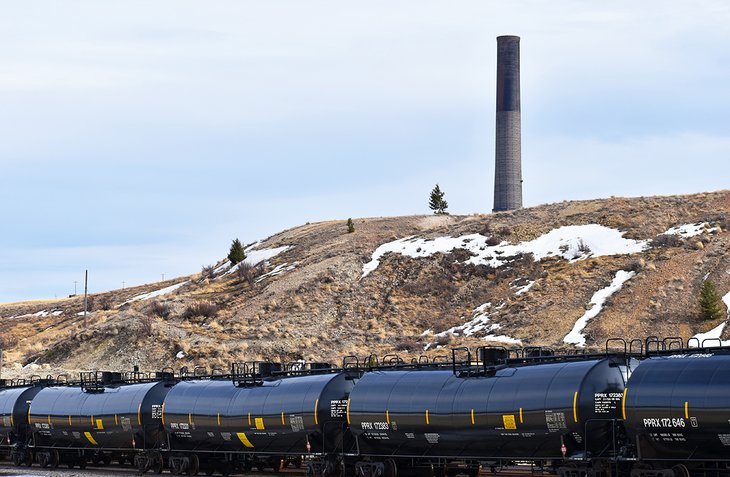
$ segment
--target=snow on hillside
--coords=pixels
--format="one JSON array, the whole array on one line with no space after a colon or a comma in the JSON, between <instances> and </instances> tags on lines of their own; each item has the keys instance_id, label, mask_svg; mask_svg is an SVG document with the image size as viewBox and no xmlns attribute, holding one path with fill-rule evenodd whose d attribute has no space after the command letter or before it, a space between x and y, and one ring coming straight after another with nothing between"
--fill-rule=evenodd
<instances>
[{"instance_id":1,"label":"snow on hillside","mask_svg":"<svg viewBox=\"0 0 730 477\"><path fill-rule=\"evenodd\" d=\"M571 261L583 259L588 257L637 253L649 248L648 242L623 238L623 232L597 224L561 226L533 240L512 244L505 241L492 247L487 244L488 237L478 234L472 234L459 237L438 237L434 239L416 238L412 236L386 243L379 246L372 255L371 260L363 266L362 279L379 267L380 259L387 253L395 253L414 258L428 257L438 253L448 253L456 249L463 249L472 253L473 257L466 261L467 264L486 265L496 268L505 264L508 258L523 254L532 254L535 261L550 256L558 256Z\"/></svg>"},{"instance_id":2,"label":"snow on hillside","mask_svg":"<svg viewBox=\"0 0 730 477\"><path fill-rule=\"evenodd\" d=\"M707 343L708 346L730 346L730 340L720 340L725 327L730 319L730 292L729 292L721 298L722 300L728 308L728 318L719 325L707 332L695 334L692 338L697 338L698 342L697 344L694 340L688 345L692 347L701 346L704 340L713 340Z\"/></svg>"},{"instance_id":3,"label":"snow on hillside","mask_svg":"<svg viewBox=\"0 0 730 477\"><path fill-rule=\"evenodd\" d=\"M709 223L705 222L697 222L699 223L679 225L671 228L666 231L665 234L672 235L678 235L684 238L688 238L702 234L706 229L708 233L711 233L717 231L717 227L711 227Z\"/></svg>"},{"instance_id":4,"label":"snow on hillside","mask_svg":"<svg viewBox=\"0 0 730 477\"><path fill-rule=\"evenodd\" d=\"M564 337L563 341L569 344L573 344L579 347L585 347L586 339L583 330L590 320L594 318L601 312L603 305L608 298L619 290L625 282L635 275L635 272L630 271L619 270L616 274L610 285L595 292L592 297L590 303L593 306L582 315L576 322L570 333Z\"/></svg>"},{"instance_id":5,"label":"snow on hillside","mask_svg":"<svg viewBox=\"0 0 730 477\"><path fill-rule=\"evenodd\" d=\"M155 291L139 295L136 296L120 304L119 307L135 301L144 300L164 295L172 292L176 290L189 282L189 280L183 282L166 287Z\"/></svg>"},{"instance_id":6,"label":"snow on hillside","mask_svg":"<svg viewBox=\"0 0 730 477\"><path fill-rule=\"evenodd\" d=\"M251 249L259 244L257 243L245 250L246 256L243 262L241 262L230 268L224 275L232 273L240 267L242 263L245 263L252 266L258 265L260 263L265 262L282 253L290 249L292 246L284 246L272 248L267 248L256 250Z\"/></svg>"},{"instance_id":7,"label":"snow on hillside","mask_svg":"<svg viewBox=\"0 0 730 477\"><path fill-rule=\"evenodd\" d=\"M451 328L435 335L437 337L445 337L449 335L458 336L471 336L478 332L490 332L495 331L501 328L500 324L491 322L490 313L486 310L491 308L492 304L488 302L481 305L473 310L473 314L472 319L460 325ZM486 341L494 341L509 344L514 344L521 345L521 340L505 335L487 334L481 338ZM493 313L502 308L506 305L503 303L493 308ZM437 343L428 343L424 349L427 350ZM427 330L422 336L428 334L431 330Z\"/></svg>"}]
</instances>

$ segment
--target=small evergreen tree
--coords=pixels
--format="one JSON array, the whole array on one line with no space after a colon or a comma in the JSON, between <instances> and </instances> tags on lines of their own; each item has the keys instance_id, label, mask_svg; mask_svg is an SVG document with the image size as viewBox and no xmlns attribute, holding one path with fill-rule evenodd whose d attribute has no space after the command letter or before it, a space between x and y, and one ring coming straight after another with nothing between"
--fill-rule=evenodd
<instances>
[{"instance_id":1,"label":"small evergreen tree","mask_svg":"<svg viewBox=\"0 0 730 477\"><path fill-rule=\"evenodd\" d=\"M702 286L700 294L699 304L702 318L706 320L714 320L719 319L725 316L725 313L721 298L718 293L715 284L710 280L704 280Z\"/></svg>"},{"instance_id":2,"label":"small evergreen tree","mask_svg":"<svg viewBox=\"0 0 730 477\"><path fill-rule=\"evenodd\" d=\"M354 223L351 218L348 218L347 223L347 229L348 233L353 233L355 232L355 228Z\"/></svg>"},{"instance_id":3,"label":"small evergreen tree","mask_svg":"<svg viewBox=\"0 0 730 477\"><path fill-rule=\"evenodd\" d=\"M444 199L445 193L441 191L441 190L438 184L436 185L430 194L429 202L429 206L434 212L434 214L449 214L445 211L448 207L448 203Z\"/></svg>"},{"instance_id":4,"label":"small evergreen tree","mask_svg":"<svg viewBox=\"0 0 730 477\"><path fill-rule=\"evenodd\" d=\"M234 239L232 242L229 253L227 257L233 265L235 265L240 262L244 260L246 256L244 249L239 239Z\"/></svg>"}]
</instances>

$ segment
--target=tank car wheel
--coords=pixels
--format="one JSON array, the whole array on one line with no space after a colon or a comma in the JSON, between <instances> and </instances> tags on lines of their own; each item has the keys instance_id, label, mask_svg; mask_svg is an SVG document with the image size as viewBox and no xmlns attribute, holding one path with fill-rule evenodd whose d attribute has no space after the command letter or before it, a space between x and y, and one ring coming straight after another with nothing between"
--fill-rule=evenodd
<instances>
[{"instance_id":1,"label":"tank car wheel","mask_svg":"<svg viewBox=\"0 0 730 477\"><path fill-rule=\"evenodd\" d=\"M392 459L386 459L384 462L384 473L383 477L397 477L397 466L394 460Z\"/></svg>"},{"instance_id":2,"label":"tank car wheel","mask_svg":"<svg viewBox=\"0 0 730 477\"><path fill-rule=\"evenodd\" d=\"M152 468L153 472L157 474L161 474L163 470L164 466L164 464L163 459L161 455L158 455L153 458L155 458L155 462L153 463Z\"/></svg>"},{"instance_id":3,"label":"tank car wheel","mask_svg":"<svg viewBox=\"0 0 730 477\"><path fill-rule=\"evenodd\" d=\"M58 451L54 449L51 453L51 458L50 463L51 467L55 469L59 467L60 461L60 456Z\"/></svg>"},{"instance_id":4,"label":"tank car wheel","mask_svg":"<svg viewBox=\"0 0 730 477\"><path fill-rule=\"evenodd\" d=\"M196 454L192 454L189 459L189 466L187 470L187 475L194 475L192 476L198 475L200 467L199 463L199 459L197 455Z\"/></svg>"},{"instance_id":5,"label":"tank car wheel","mask_svg":"<svg viewBox=\"0 0 730 477\"><path fill-rule=\"evenodd\" d=\"M78 464L80 469L84 470L87 466L87 461L85 457L81 457Z\"/></svg>"},{"instance_id":6,"label":"tank car wheel","mask_svg":"<svg viewBox=\"0 0 730 477\"><path fill-rule=\"evenodd\" d=\"M28 454L26 457L25 464L27 467L31 467L33 464L33 458L32 454Z\"/></svg>"},{"instance_id":7,"label":"tank car wheel","mask_svg":"<svg viewBox=\"0 0 730 477\"><path fill-rule=\"evenodd\" d=\"M271 468L272 468L273 472L277 473L281 471L282 467L282 458L278 456L274 456L269 459L269 463Z\"/></svg>"},{"instance_id":8,"label":"tank car wheel","mask_svg":"<svg viewBox=\"0 0 730 477\"><path fill-rule=\"evenodd\" d=\"M672 471L673 471L675 477L690 477L690 473L687 467L683 464L677 464L672 467Z\"/></svg>"},{"instance_id":9,"label":"tank car wheel","mask_svg":"<svg viewBox=\"0 0 730 477\"><path fill-rule=\"evenodd\" d=\"M21 466L25 461L26 457L24 453L14 452L13 451L12 458L13 462L15 466Z\"/></svg>"}]
</instances>

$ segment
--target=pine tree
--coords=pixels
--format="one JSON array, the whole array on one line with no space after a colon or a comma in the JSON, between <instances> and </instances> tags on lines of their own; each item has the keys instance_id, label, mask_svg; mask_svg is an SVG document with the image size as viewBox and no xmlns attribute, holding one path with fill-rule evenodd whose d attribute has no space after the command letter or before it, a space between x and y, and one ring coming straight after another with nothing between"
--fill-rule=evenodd
<instances>
[{"instance_id":1,"label":"pine tree","mask_svg":"<svg viewBox=\"0 0 730 477\"><path fill-rule=\"evenodd\" d=\"M441 191L438 183L430 193L429 206L434 212L434 214L449 214L445 211L448 207L448 203L444 199L445 193Z\"/></svg>"},{"instance_id":2,"label":"pine tree","mask_svg":"<svg viewBox=\"0 0 730 477\"><path fill-rule=\"evenodd\" d=\"M233 265L235 265L240 262L244 260L246 256L244 249L239 239L234 239L232 242L229 253L227 257Z\"/></svg>"},{"instance_id":3,"label":"pine tree","mask_svg":"<svg viewBox=\"0 0 730 477\"><path fill-rule=\"evenodd\" d=\"M704 280L702 286L700 294L699 305L702 318L706 320L714 320L719 319L725 316L725 312L722 302L715 285L711 280Z\"/></svg>"},{"instance_id":4,"label":"pine tree","mask_svg":"<svg viewBox=\"0 0 730 477\"><path fill-rule=\"evenodd\" d=\"M348 218L347 223L347 229L348 233L353 233L355 232L355 228L354 223L351 218Z\"/></svg>"}]
</instances>

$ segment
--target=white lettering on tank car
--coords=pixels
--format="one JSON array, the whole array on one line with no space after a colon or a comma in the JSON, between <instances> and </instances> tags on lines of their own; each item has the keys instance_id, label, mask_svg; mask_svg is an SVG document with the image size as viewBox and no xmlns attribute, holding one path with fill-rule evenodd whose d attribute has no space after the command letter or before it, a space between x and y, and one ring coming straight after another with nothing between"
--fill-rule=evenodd
<instances>
[{"instance_id":1,"label":"white lettering on tank car","mask_svg":"<svg viewBox=\"0 0 730 477\"><path fill-rule=\"evenodd\" d=\"M686 422L684 418L643 418L643 424L645 428L669 428L673 427L682 428L686 427Z\"/></svg>"}]
</instances>

